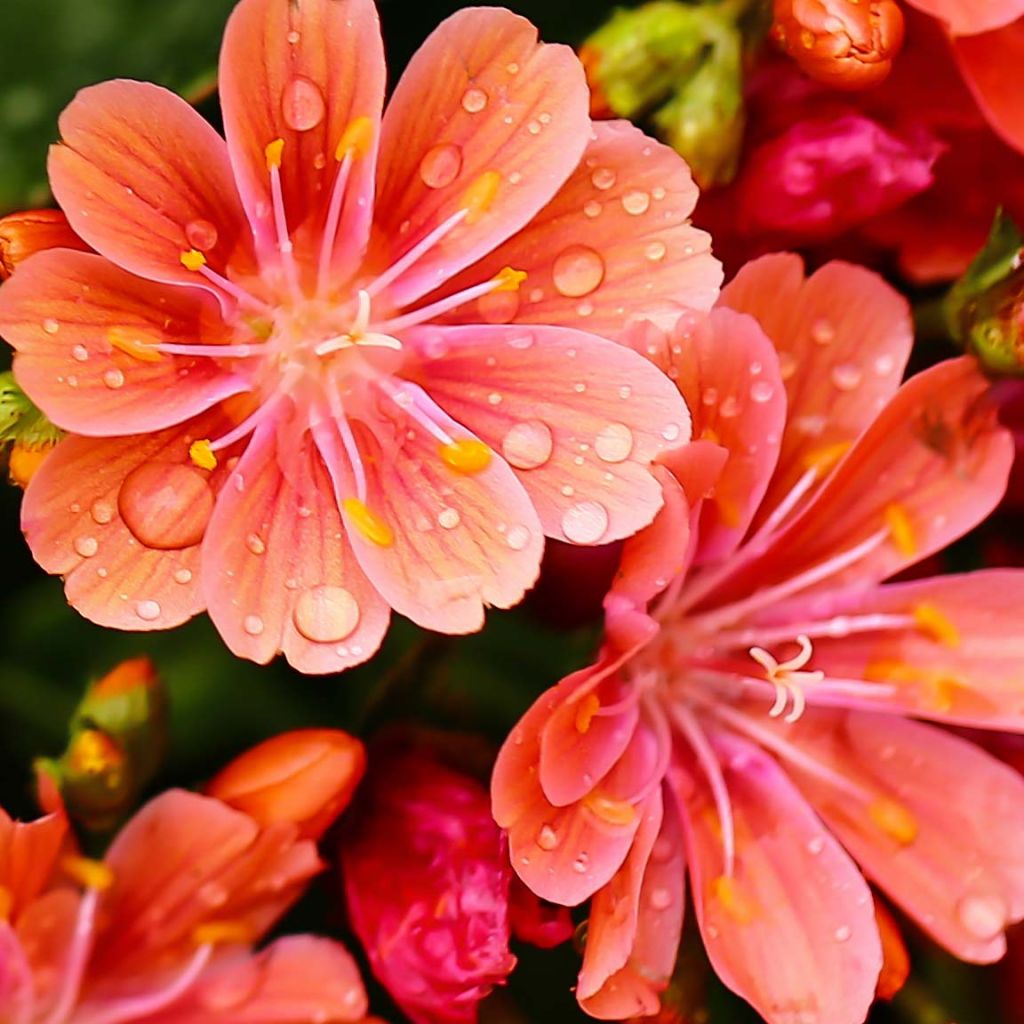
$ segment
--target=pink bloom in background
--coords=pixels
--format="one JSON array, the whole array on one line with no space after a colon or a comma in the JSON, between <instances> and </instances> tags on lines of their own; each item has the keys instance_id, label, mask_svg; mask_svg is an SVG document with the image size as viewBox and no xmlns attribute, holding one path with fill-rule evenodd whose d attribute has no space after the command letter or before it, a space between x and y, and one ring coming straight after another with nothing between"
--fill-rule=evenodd
<instances>
[{"instance_id":1,"label":"pink bloom in background","mask_svg":"<svg viewBox=\"0 0 1024 1024\"><path fill-rule=\"evenodd\" d=\"M377 649L393 609L428 628L457 633L479 629L485 606L512 606L536 578L544 534L580 544L614 541L649 523L662 501L648 464L661 450L689 439L689 416L674 387L651 365L614 341L635 317L679 302L710 307L722 277L705 235L688 225L697 192L681 159L625 123L591 126L583 70L567 47L539 45L532 25L502 9L467 9L442 24L413 59L382 118L385 71L376 12L372 0L242 0L228 23L219 70L227 144L184 101L157 86L118 80L83 90L60 118L62 141L50 154L50 183L72 227L98 255L53 249L25 262L0 294L0 328L14 347L17 379L48 416L73 434L49 458L26 495L22 522L33 553L46 570L64 575L70 603L101 625L140 630L173 627L206 608L233 652L264 663L279 651L304 672L332 672L363 661Z\"/></svg>"},{"instance_id":2,"label":"pink bloom in background","mask_svg":"<svg viewBox=\"0 0 1024 1024\"><path fill-rule=\"evenodd\" d=\"M368 1003L354 963L340 944L307 935L280 938L258 953L251 945L267 932L322 866L312 841L298 839L294 823L265 826L213 799L174 789L146 804L119 833L102 861L89 861L72 852L62 813L28 824L14 823L0 811L0 1018L13 1024L208 1024L271 1019L282 1024L306 1024L309 1020L355 1021L364 1019Z\"/></svg>"},{"instance_id":3,"label":"pink bloom in background","mask_svg":"<svg viewBox=\"0 0 1024 1024\"><path fill-rule=\"evenodd\" d=\"M372 969L402 1010L417 1024L476 1021L478 1002L506 979L516 962L509 950L509 890L511 879L504 838L491 817L486 789L473 779L443 766L426 752L378 750L363 792L361 811L349 823L341 842L341 863L352 926L366 949ZM557 929L534 920L532 938L554 944Z\"/></svg>"},{"instance_id":4,"label":"pink bloom in background","mask_svg":"<svg viewBox=\"0 0 1024 1024\"><path fill-rule=\"evenodd\" d=\"M670 335L653 327L637 332L633 342L673 375L694 412L694 444L665 460L666 508L652 526L626 545L620 576L609 598L606 641L597 664L563 680L530 708L501 751L493 779L494 815L508 833L513 867L539 896L571 906L592 899L578 998L589 1014L609 1019L656 1012L678 949L688 875L699 928L718 976L773 1024L860 1024L872 1000L883 957L869 879L941 945L964 959L987 963L1004 953L1004 928L1024 915L1024 783L1016 773L955 733L919 721L1024 731L1018 664L1023 650L1015 611L1024 599L1024 574L997 570L888 584L881 582L949 544L984 517L1002 496L1013 451L978 369L967 357L942 363L899 385L913 339L906 302L871 272L832 262L805 280L799 258L776 254L742 269L709 317L685 314Z\"/></svg>"}]
</instances>

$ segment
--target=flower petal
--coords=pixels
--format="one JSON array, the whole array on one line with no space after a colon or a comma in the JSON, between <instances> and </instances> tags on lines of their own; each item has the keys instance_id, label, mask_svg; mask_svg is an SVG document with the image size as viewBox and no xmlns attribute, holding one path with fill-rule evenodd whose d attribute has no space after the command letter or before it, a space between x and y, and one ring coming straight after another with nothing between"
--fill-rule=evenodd
<instances>
[{"instance_id":1,"label":"flower petal","mask_svg":"<svg viewBox=\"0 0 1024 1024\"><path fill-rule=\"evenodd\" d=\"M13 821L0 808L0 885L6 892L10 900L7 916L12 919L39 894L47 883L68 832L67 818L61 813L51 813L29 823Z\"/></svg>"},{"instance_id":2,"label":"flower petal","mask_svg":"<svg viewBox=\"0 0 1024 1024\"><path fill-rule=\"evenodd\" d=\"M445 293L454 293L496 276L506 266L525 272L527 277L519 292L497 292L455 310L445 319L460 323L529 323L579 327L617 341L638 311L650 316L660 309L677 312L680 304L698 310L709 309L717 297L722 277L721 265L711 254L710 237L688 221L698 194L685 162L672 150L652 140L627 122L596 123L585 157L553 200L525 228L443 288Z\"/></svg>"},{"instance_id":3,"label":"flower petal","mask_svg":"<svg viewBox=\"0 0 1024 1024\"><path fill-rule=\"evenodd\" d=\"M911 6L945 22L953 36L970 35L1002 27L1024 15L1024 0L908 0Z\"/></svg>"},{"instance_id":4,"label":"flower petal","mask_svg":"<svg viewBox=\"0 0 1024 1024\"><path fill-rule=\"evenodd\" d=\"M389 623L389 610L359 567L343 526L330 477L309 435L294 452L281 453L274 423L259 426L217 502L204 545L204 593L212 620L232 652L264 664L282 650L293 666L306 673L337 672L364 661L377 650Z\"/></svg>"},{"instance_id":5,"label":"flower petal","mask_svg":"<svg viewBox=\"0 0 1024 1024\"><path fill-rule=\"evenodd\" d=\"M51 148L49 167L50 186L75 232L95 250L129 271L159 282L197 284L198 277L181 265L181 252L200 247L211 266L221 272L228 263L247 264L251 238L237 194L224 142L207 122L181 98L166 89L146 83L118 79L82 89L62 114L59 123L63 143ZM204 246L194 246L197 234L205 237Z\"/></svg>"},{"instance_id":6,"label":"flower petal","mask_svg":"<svg viewBox=\"0 0 1024 1024\"><path fill-rule=\"evenodd\" d=\"M499 8L471 8L457 12L438 27L412 59L393 94L384 119L375 233L376 253L382 265L395 260L459 210L472 208L468 219L416 263L391 289L396 306L405 305L432 290L525 226L549 202L579 162L589 139L588 92L582 67L569 47L538 44L536 30L527 20Z\"/></svg>"},{"instance_id":7,"label":"flower petal","mask_svg":"<svg viewBox=\"0 0 1024 1024\"><path fill-rule=\"evenodd\" d=\"M723 854L715 805L705 787L697 784L687 795L686 827L692 885L697 918L712 965L725 985L749 1001L770 1024L789 1024L810 1017L834 1024L862 1024L871 1003L883 957L869 888L849 857L830 835L779 766L761 750L737 738L720 736L717 740L737 830L736 870L733 876L723 875Z\"/></svg>"},{"instance_id":8,"label":"flower petal","mask_svg":"<svg viewBox=\"0 0 1024 1024\"><path fill-rule=\"evenodd\" d=\"M1006 91L1005 82L1013 80L1024 54L1024 19L983 34L957 37L953 41L953 50L963 77L992 128L1014 149L1024 152L1024 114L1019 103L1012 102L1012 92ZM1024 3L1018 3L1019 13L1024 13Z\"/></svg>"},{"instance_id":9,"label":"flower petal","mask_svg":"<svg viewBox=\"0 0 1024 1024\"><path fill-rule=\"evenodd\" d=\"M690 435L690 415L674 384L650 363L625 347L579 331L556 327L497 326L424 328L413 339L427 355L421 369L427 391L448 413L505 456L530 494L548 536L581 544L605 543L631 535L651 521L662 502L661 488L649 464L670 445L685 444Z\"/></svg>"},{"instance_id":10,"label":"flower petal","mask_svg":"<svg viewBox=\"0 0 1024 1024\"><path fill-rule=\"evenodd\" d=\"M0 1004L3 1008L7 1024L32 1024L34 997L32 972L19 940L9 923L4 921L0 923Z\"/></svg>"},{"instance_id":11,"label":"flower petal","mask_svg":"<svg viewBox=\"0 0 1024 1024\"><path fill-rule=\"evenodd\" d=\"M38 254L0 289L0 330L16 351L14 366L19 383L47 416L62 428L90 436L117 436L160 429L184 422L226 397L247 390L249 385L212 359L158 354L137 359L125 347L166 343L208 344L211 350L229 338L212 299L197 292L154 284L128 274L100 256L61 250Z\"/></svg>"},{"instance_id":12,"label":"flower petal","mask_svg":"<svg viewBox=\"0 0 1024 1024\"><path fill-rule=\"evenodd\" d=\"M277 139L285 141L280 168L283 197L290 228L299 255L318 259L323 227L341 165L336 154L347 130L355 148L343 215L335 246L335 279L342 279L365 247L368 237L385 81L384 57L376 6L371 0L305 0L301 3L283 3L278 0L244 0L235 7L226 27L220 62L219 83L228 149L247 213L263 253L277 245L265 148Z\"/></svg>"}]
</instances>

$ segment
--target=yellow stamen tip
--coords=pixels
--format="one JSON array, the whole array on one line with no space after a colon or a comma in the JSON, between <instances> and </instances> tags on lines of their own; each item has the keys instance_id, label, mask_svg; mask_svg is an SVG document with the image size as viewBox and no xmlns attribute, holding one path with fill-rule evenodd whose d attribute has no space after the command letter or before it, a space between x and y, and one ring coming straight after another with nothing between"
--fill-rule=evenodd
<instances>
[{"instance_id":1,"label":"yellow stamen tip","mask_svg":"<svg viewBox=\"0 0 1024 1024\"><path fill-rule=\"evenodd\" d=\"M494 280L497 282L496 292L517 292L522 284L527 278L527 273L510 267L504 267L496 276Z\"/></svg>"},{"instance_id":2,"label":"yellow stamen tip","mask_svg":"<svg viewBox=\"0 0 1024 1024\"><path fill-rule=\"evenodd\" d=\"M717 901L729 916L739 924L749 924L757 915L757 905L732 876L722 875L712 880L710 887L712 898Z\"/></svg>"},{"instance_id":3,"label":"yellow stamen tip","mask_svg":"<svg viewBox=\"0 0 1024 1024\"><path fill-rule=\"evenodd\" d=\"M810 450L803 458L804 469L815 469L819 477L826 475L842 458L852 446L852 441L843 441Z\"/></svg>"},{"instance_id":4,"label":"yellow stamen tip","mask_svg":"<svg viewBox=\"0 0 1024 1024\"><path fill-rule=\"evenodd\" d=\"M189 450L189 455L193 464L199 468L210 471L216 468L218 461L216 456L212 449L211 442L207 439L200 439L191 444Z\"/></svg>"},{"instance_id":5,"label":"yellow stamen tip","mask_svg":"<svg viewBox=\"0 0 1024 1024\"><path fill-rule=\"evenodd\" d=\"M473 182L464 194L461 205L468 212L464 223L475 224L490 209L498 193L503 178L499 172L491 170L484 173Z\"/></svg>"},{"instance_id":6,"label":"yellow stamen tip","mask_svg":"<svg viewBox=\"0 0 1024 1024\"><path fill-rule=\"evenodd\" d=\"M19 441L12 444L8 457L8 472L10 480L22 489L26 488L47 457L53 449L53 444L29 445Z\"/></svg>"},{"instance_id":7,"label":"yellow stamen tip","mask_svg":"<svg viewBox=\"0 0 1024 1024\"><path fill-rule=\"evenodd\" d=\"M108 776L108 780L113 787L119 783L120 771L125 761L124 754L114 741L104 733L95 729L85 729L77 735L69 748L68 759L71 768L77 773L85 775Z\"/></svg>"},{"instance_id":8,"label":"yellow stamen tip","mask_svg":"<svg viewBox=\"0 0 1024 1024\"><path fill-rule=\"evenodd\" d=\"M356 498L348 498L343 501L343 508L351 523L365 539L381 547L390 547L394 542L394 533L385 521L375 513L363 502Z\"/></svg>"},{"instance_id":9,"label":"yellow stamen tip","mask_svg":"<svg viewBox=\"0 0 1024 1024\"><path fill-rule=\"evenodd\" d=\"M913 525L904 507L898 504L889 504L884 511L885 521L897 550L905 557L912 557L917 554L918 548Z\"/></svg>"},{"instance_id":10,"label":"yellow stamen tip","mask_svg":"<svg viewBox=\"0 0 1024 1024\"><path fill-rule=\"evenodd\" d=\"M594 693L588 693L580 702L577 708L574 722L576 730L582 734L586 734L590 729L594 715L598 712L601 706L599 698Z\"/></svg>"},{"instance_id":11,"label":"yellow stamen tip","mask_svg":"<svg viewBox=\"0 0 1024 1024\"><path fill-rule=\"evenodd\" d=\"M492 457L491 450L481 441L470 438L465 438L440 446L440 455L445 464L455 471L465 475L471 475L482 471L489 465Z\"/></svg>"},{"instance_id":12,"label":"yellow stamen tip","mask_svg":"<svg viewBox=\"0 0 1024 1024\"><path fill-rule=\"evenodd\" d=\"M285 144L284 139L278 138L267 144L264 151L265 155L266 164L268 171L280 168L282 161L282 155Z\"/></svg>"},{"instance_id":13,"label":"yellow stamen tip","mask_svg":"<svg viewBox=\"0 0 1024 1024\"><path fill-rule=\"evenodd\" d=\"M241 921L216 921L202 924L196 927L192 933L192 940L197 945L251 944L255 937L252 927Z\"/></svg>"},{"instance_id":14,"label":"yellow stamen tip","mask_svg":"<svg viewBox=\"0 0 1024 1024\"><path fill-rule=\"evenodd\" d=\"M196 272L208 263L206 258L202 252L194 248L183 252L180 254L180 262L189 271Z\"/></svg>"},{"instance_id":15,"label":"yellow stamen tip","mask_svg":"<svg viewBox=\"0 0 1024 1024\"><path fill-rule=\"evenodd\" d=\"M363 158L370 152L374 138L374 123L369 117L361 116L349 123L344 132L336 148L335 158L339 163L349 154L354 159Z\"/></svg>"},{"instance_id":16,"label":"yellow stamen tip","mask_svg":"<svg viewBox=\"0 0 1024 1024\"><path fill-rule=\"evenodd\" d=\"M955 624L938 608L933 604L925 602L918 605L913 609L913 618L920 631L926 634L935 641L949 647L957 647L960 642L960 634Z\"/></svg>"},{"instance_id":17,"label":"yellow stamen tip","mask_svg":"<svg viewBox=\"0 0 1024 1024\"><path fill-rule=\"evenodd\" d=\"M127 328L113 327L107 331L107 340L112 347L142 362L158 362L164 357L150 342L139 336L139 332ZM201 253L196 253L202 261L199 266L206 262ZM189 254L183 254L182 261L185 266L185 257ZM188 268L198 270L198 266Z\"/></svg>"},{"instance_id":18,"label":"yellow stamen tip","mask_svg":"<svg viewBox=\"0 0 1024 1024\"><path fill-rule=\"evenodd\" d=\"M582 802L593 814L603 821L611 825L624 826L630 825L636 818L636 808L629 802L608 797L598 791L594 791L585 796Z\"/></svg>"},{"instance_id":19,"label":"yellow stamen tip","mask_svg":"<svg viewBox=\"0 0 1024 1024\"><path fill-rule=\"evenodd\" d=\"M103 862L76 855L68 855L61 860L61 867L66 874L84 887L101 892L105 892L113 885L115 878L113 871Z\"/></svg>"},{"instance_id":20,"label":"yellow stamen tip","mask_svg":"<svg viewBox=\"0 0 1024 1024\"><path fill-rule=\"evenodd\" d=\"M884 797L871 804L868 809L869 818L878 828L900 845L908 846L914 842L918 834L919 828L917 820L907 807L896 801Z\"/></svg>"}]
</instances>

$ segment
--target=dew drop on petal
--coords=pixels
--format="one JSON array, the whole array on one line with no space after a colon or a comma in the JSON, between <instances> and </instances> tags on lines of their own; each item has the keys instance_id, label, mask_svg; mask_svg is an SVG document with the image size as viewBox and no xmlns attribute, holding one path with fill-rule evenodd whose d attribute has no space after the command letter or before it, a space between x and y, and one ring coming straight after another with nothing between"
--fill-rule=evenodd
<instances>
[{"instance_id":1,"label":"dew drop on petal","mask_svg":"<svg viewBox=\"0 0 1024 1024\"><path fill-rule=\"evenodd\" d=\"M1007 904L997 895L967 895L957 903L957 916L962 926L978 940L985 941L992 939L1004 930L1008 922Z\"/></svg>"},{"instance_id":2,"label":"dew drop on petal","mask_svg":"<svg viewBox=\"0 0 1024 1024\"><path fill-rule=\"evenodd\" d=\"M175 582L182 585L187 585L193 580L193 572L187 568L176 569L173 575Z\"/></svg>"},{"instance_id":3,"label":"dew drop on petal","mask_svg":"<svg viewBox=\"0 0 1024 1024\"><path fill-rule=\"evenodd\" d=\"M595 291L603 281L605 274L605 265L601 256L591 248L580 245L574 245L564 250L556 259L553 268L553 278L555 286L562 295L568 297L583 297Z\"/></svg>"},{"instance_id":4,"label":"dew drop on petal","mask_svg":"<svg viewBox=\"0 0 1024 1024\"><path fill-rule=\"evenodd\" d=\"M508 341L508 345L512 348L520 350L525 350L530 348L534 342L534 335L525 331L524 333L509 336Z\"/></svg>"},{"instance_id":5,"label":"dew drop on petal","mask_svg":"<svg viewBox=\"0 0 1024 1024\"><path fill-rule=\"evenodd\" d=\"M53 318L47 318L42 321L43 330L48 334L56 334L59 330L60 326L58 321Z\"/></svg>"},{"instance_id":6,"label":"dew drop on petal","mask_svg":"<svg viewBox=\"0 0 1024 1024\"><path fill-rule=\"evenodd\" d=\"M519 312L520 304L520 297L518 292L512 291L495 291L481 297L477 301L479 313L484 322L490 324L506 324L511 323Z\"/></svg>"},{"instance_id":7,"label":"dew drop on petal","mask_svg":"<svg viewBox=\"0 0 1024 1024\"><path fill-rule=\"evenodd\" d=\"M814 856L820 855L823 851L825 847L825 841L823 837L819 836L815 836L807 842L807 849L810 854Z\"/></svg>"},{"instance_id":8,"label":"dew drop on petal","mask_svg":"<svg viewBox=\"0 0 1024 1024\"><path fill-rule=\"evenodd\" d=\"M591 200L586 202L583 208L584 215L592 219L598 217L601 213L603 208L601 204L595 200Z\"/></svg>"},{"instance_id":9,"label":"dew drop on petal","mask_svg":"<svg viewBox=\"0 0 1024 1024\"><path fill-rule=\"evenodd\" d=\"M599 541L607 531L609 523L608 513L605 507L596 501L584 501L570 507L562 517L562 531L570 542L581 544L593 544Z\"/></svg>"},{"instance_id":10,"label":"dew drop on petal","mask_svg":"<svg viewBox=\"0 0 1024 1024\"><path fill-rule=\"evenodd\" d=\"M526 470L540 467L547 463L552 454L554 443L552 432L546 424L538 420L530 420L515 425L507 433L502 443L502 453L507 462L513 467Z\"/></svg>"},{"instance_id":11,"label":"dew drop on petal","mask_svg":"<svg viewBox=\"0 0 1024 1024\"><path fill-rule=\"evenodd\" d=\"M89 353L87 348L83 345L79 344L73 347L72 352L72 356L76 361L83 362L87 361L89 357Z\"/></svg>"},{"instance_id":12,"label":"dew drop on petal","mask_svg":"<svg viewBox=\"0 0 1024 1024\"><path fill-rule=\"evenodd\" d=\"M509 548L516 551L520 551L525 549L529 543L531 535L530 531L526 526L517 525L508 530L506 537L506 542Z\"/></svg>"},{"instance_id":13,"label":"dew drop on petal","mask_svg":"<svg viewBox=\"0 0 1024 1024\"><path fill-rule=\"evenodd\" d=\"M216 226L208 220L202 219L197 219L189 221L185 228L186 239L191 247L202 252L208 251L216 246L218 239L218 232Z\"/></svg>"},{"instance_id":14,"label":"dew drop on petal","mask_svg":"<svg viewBox=\"0 0 1024 1024\"><path fill-rule=\"evenodd\" d=\"M541 827L538 833L536 840L537 845L543 850L550 851L554 849L558 844L558 835L550 825L546 824Z\"/></svg>"},{"instance_id":15,"label":"dew drop on petal","mask_svg":"<svg viewBox=\"0 0 1024 1024\"><path fill-rule=\"evenodd\" d=\"M454 182L461 171L463 159L462 150L455 144L443 144L431 148L424 156L420 165L420 177L426 186L436 189L446 187Z\"/></svg>"},{"instance_id":16,"label":"dew drop on petal","mask_svg":"<svg viewBox=\"0 0 1024 1024\"><path fill-rule=\"evenodd\" d=\"M448 529L453 529L458 526L461 520L460 513L454 508L449 506L442 509L437 517L439 525L443 528Z\"/></svg>"},{"instance_id":17,"label":"dew drop on petal","mask_svg":"<svg viewBox=\"0 0 1024 1024\"><path fill-rule=\"evenodd\" d=\"M852 935L852 929L847 925L841 925L835 929L833 936L836 942L843 943L849 941Z\"/></svg>"},{"instance_id":18,"label":"dew drop on petal","mask_svg":"<svg viewBox=\"0 0 1024 1024\"><path fill-rule=\"evenodd\" d=\"M591 177L592 183L597 190L606 191L614 186L617 180L615 172L609 168L598 168L593 173Z\"/></svg>"},{"instance_id":19,"label":"dew drop on petal","mask_svg":"<svg viewBox=\"0 0 1024 1024\"><path fill-rule=\"evenodd\" d=\"M346 589L338 586L320 585L304 591L297 600L293 615L296 629L309 640L320 643L337 643L350 636L358 624L361 612L356 598Z\"/></svg>"},{"instance_id":20,"label":"dew drop on petal","mask_svg":"<svg viewBox=\"0 0 1024 1024\"><path fill-rule=\"evenodd\" d=\"M835 330L831 323L823 318L815 321L811 328L811 337L814 342L823 346L829 345L835 339Z\"/></svg>"},{"instance_id":21,"label":"dew drop on petal","mask_svg":"<svg viewBox=\"0 0 1024 1024\"><path fill-rule=\"evenodd\" d=\"M659 887L651 891L649 898L650 907L656 911L663 911L669 908L672 904L673 900L671 891L667 888Z\"/></svg>"},{"instance_id":22,"label":"dew drop on petal","mask_svg":"<svg viewBox=\"0 0 1024 1024\"><path fill-rule=\"evenodd\" d=\"M634 190L625 194L622 199L622 205L626 212L634 216L639 216L646 212L649 208L651 200L649 194L641 190Z\"/></svg>"},{"instance_id":23,"label":"dew drop on petal","mask_svg":"<svg viewBox=\"0 0 1024 1024\"><path fill-rule=\"evenodd\" d=\"M93 557L98 551L99 545L96 537L84 536L76 539L73 545L75 550L81 557L86 558Z\"/></svg>"},{"instance_id":24,"label":"dew drop on petal","mask_svg":"<svg viewBox=\"0 0 1024 1024\"><path fill-rule=\"evenodd\" d=\"M844 391L853 391L859 386L862 380L862 373L859 367L851 363L843 363L833 367L830 375L833 385L838 389Z\"/></svg>"},{"instance_id":25,"label":"dew drop on petal","mask_svg":"<svg viewBox=\"0 0 1024 1024\"><path fill-rule=\"evenodd\" d=\"M205 477L199 470L180 464L149 462L140 465L125 478L118 495L118 509L127 527L140 543L153 549L170 550L192 546L202 539L214 505L213 495Z\"/></svg>"},{"instance_id":26,"label":"dew drop on petal","mask_svg":"<svg viewBox=\"0 0 1024 1024\"><path fill-rule=\"evenodd\" d=\"M585 852L581 852L573 862L572 867L573 871L579 874L584 874L587 870L589 862L589 857Z\"/></svg>"},{"instance_id":27,"label":"dew drop on petal","mask_svg":"<svg viewBox=\"0 0 1024 1024\"><path fill-rule=\"evenodd\" d=\"M135 609L137 616L145 621L154 621L160 617L161 613L161 608L158 602L154 600L141 600L135 605Z\"/></svg>"},{"instance_id":28,"label":"dew drop on petal","mask_svg":"<svg viewBox=\"0 0 1024 1024\"><path fill-rule=\"evenodd\" d=\"M765 380L759 380L753 383L750 390L750 395L753 401L759 403L764 403L770 401L774 393L774 388L772 384Z\"/></svg>"},{"instance_id":29,"label":"dew drop on petal","mask_svg":"<svg viewBox=\"0 0 1024 1024\"><path fill-rule=\"evenodd\" d=\"M681 434L681 429L678 424L673 423L667 425L662 431L662 436L665 441L672 442L677 441Z\"/></svg>"},{"instance_id":30,"label":"dew drop on petal","mask_svg":"<svg viewBox=\"0 0 1024 1024\"><path fill-rule=\"evenodd\" d=\"M663 260L667 253L667 247L665 243L661 241L653 241L646 246L645 253L647 259L652 262L657 262Z\"/></svg>"},{"instance_id":31,"label":"dew drop on petal","mask_svg":"<svg viewBox=\"0 0 1024 1024\"><path fill-rule=\"evenodd\" d=\"M125 377L122 371L116 368L112 368L104 372L103 377L104 384L109 388L115 390L121 388L125 382Z\"/></svg>"},{"instance_id":32,"label":"dew drop on petal","mask_svg":"<svg viewBox=\"0 0 1024 1024\"><path fill-rule=\"evenodd\" d=\"M246 539L246 546L251 553L258 556L264 554L266 550L266 546L262 538L257 533L250 533Z\"/></svg>"},{"instance_id":33,"label":"dew drop on petal","mask_svg":"<svg viewBox=\"0 0 1024 1024\"><path fill-rule=\"evenodd\" d=\"M261 617L255 614L246 616L243 622L243 627L246 633L252 636L259 636L264 632L265 624Z\"/></svg>"},{"instance_id":34,"label":"dew drop on petal","mask_svg":"<svg viewBox=\"0 0 1024 1024\"><path fill-rule=\"evenodd\" d=\"M287 84L282 92L281 107L282 117L289 128L299 132L309 131L318 126L323 120L326 112L326 105L323 94L318 85L309 79L301 76L295 76Z\"/></svg>"},{"instance_id":35,"label":"dew drop on petal","mask_svg":"<svg viewBox=\"0 0 1024 1024\"><path fill-rule=\"evenodd\" d=\"M462 105L465 110L470 113L478 113L484 110L488 103L488 98L487 93L480 89L474 87L467 90L464 94L462 100Z\"/></svg>"},{"instance_id":36,"label":"dew drop on petal","mask_svg":"<svg viewBox=\"0 0 1024 1024\"><path fill-rule=\"evenodd\" d=\"M895 368L895 358L887 353L876 358L874 365L874 369L877 375L882 376L886 376L892 372Z\"/></svg>"},{"instance_id":37,"label":"dew drop on petal","mask_svg":"<svg viewBox=\"0 0 1024 1024\"><path fill-rule=\"evenodd\" d=\"M632 452L634 439L631 429L623 423L612 423L601 430L595 438L594 448L599 458L608 463L619 463L625 461Z\"/></svg>"},{"instance_id":38,"label":"dew drop on petal","mask_svg":"<svg viewBox=\"0 0 1024 1024\"><path fill-rule=\"evenodd\" d=\"M100 525L105 525L111 522L114 516L114 508L109 502L98 500L93 503L90 510L93 520Z\"/></svg>"}]
</instances>

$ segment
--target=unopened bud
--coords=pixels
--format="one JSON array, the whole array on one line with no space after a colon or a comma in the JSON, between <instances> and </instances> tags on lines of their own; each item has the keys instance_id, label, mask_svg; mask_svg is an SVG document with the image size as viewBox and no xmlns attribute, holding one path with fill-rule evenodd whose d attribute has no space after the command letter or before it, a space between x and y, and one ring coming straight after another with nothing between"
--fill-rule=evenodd
<instances>
[{"instance_id":1,"label":"unopened bud","mask_svg":"<svg viewBox=\"0 0 1024 1024\"><path fill-rule=\"evenodd\" d=\"M206 787L207 794L250 816L264 826L278 822L291 822L298 825L303 838L318 839L347 806L365 771L365 751L361 741L342 731L329 729L305 729L287 732L268 739L239 756L218 774Z\"/></svg>"},{"instance_id":2,"label":"unopened bud","mask_svg":"<svg viewBox=\"0 0 1024 1024\"><path fill-rule=\"evenodd\" d=\"M8 454L8 475L11 482L20 488L25 489L52 450L56 442L40 445L30 445L20 442L15 442L10 447Z\"/></svg>"},{"instance_id":3,"label":"unopened bud","mask_svg":"<svg viewBox=\"0 0 1024 1024\"><path fill-rule=\"evenodd\" d=\"M883 958L883 964L876 986L876 995L880 1000L890 1001L899 993L906 981L910 970L910 959L900 929L892 914L880 899L876 899L874 905L876 921L880 934Z\"/></svg>"},{"instance_id":4,"label":"unopened bud","mask_svg":"<svg viewBox=\"0 0 1024 1024\"><path fill-rule=\"evenodd\" d=\"M0 219L0 280L7 279L24 260L38 252L54 248L68 248L88 252L88 247L71 228L64 214L59 210L42 209L12 213Z\"/></svg>"},{"instance_id":5,"label":"unopened bud","mask_svg":"<svg viewBox=\"0 0 1024 1024\"><path fill-rule=\"evenodd\" d=\"M49 453L63 435L28 398L21 389L10 371L0 373L0 449L7 448L8 472L11 482L22 487L26 487Z\"/></svg>"},{"instance_id":6,"label":"unopened bud","mask_svg":"<svg viewBox=\"0 0 1024 1024\"><path fill-rule=\"evenodd\" d=\"M812 78L836 89L861 90L878 84L888 76L894 59L902 45L904 33L903 17L896 0L775 0L771 34L780 47Z\"/></svg>"}]
</instances>

